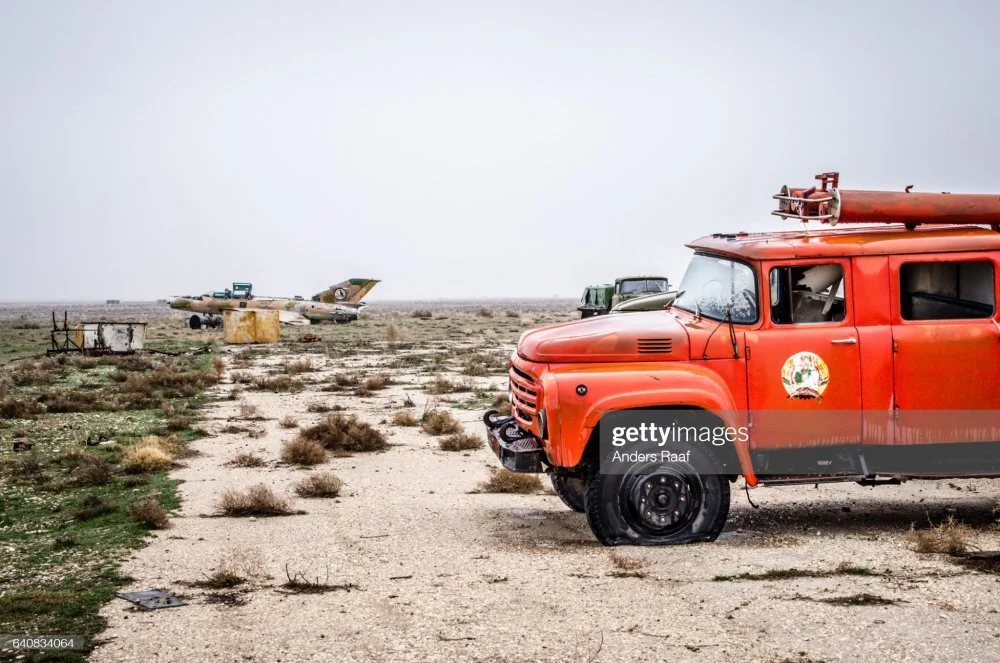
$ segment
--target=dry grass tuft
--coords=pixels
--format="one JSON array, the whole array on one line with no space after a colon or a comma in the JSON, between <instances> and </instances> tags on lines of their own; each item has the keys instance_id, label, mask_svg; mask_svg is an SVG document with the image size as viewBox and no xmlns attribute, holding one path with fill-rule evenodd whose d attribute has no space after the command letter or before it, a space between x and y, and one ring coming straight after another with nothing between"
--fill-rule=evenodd
<instances>
[{"instance_id":1,"label":"dry grass tuft","mask_svg":"<svg viewBox=\"0 0 1000 663\"><path fill-rule=\"evenodd\" d=\"M172 450L176 448L168 439L155 436L147 436L137 443L126 449L122 457L121 466L125 472L134 473L144 473L165 470L171 467L173 459Z\"/></svg>"},{"instance_id":2,"label":"dry grass tuft","mask_svg":"<svg viewBox=\"0 0 1000 663\"><path fill-rule=\"evenodd\" d=\"M291 415L287 415L279 420L279 424L282 428L289 429L298 427L299 423L298 419Z\"/></svg>"},{"instance_id":3,"label":"dry grass tuft","mask_svg":"<svg viewBox=\"0 0 1000 663\"><path fill-rule=\"evenodd\" d=\"M359 452L379 451L388 448L388 444L383 434L367 423L359 420L353 415L349 416L337 413L329 415L315 425L302 430L300 436L307 440L314 440L327 449L334 451Z\"/></svg>"},{"instance_id":4,"label":"dry grass tuft","mask_svg":"<svg viewBox=\"0 0 1000 663\"><path fill-rule=\"evenodd\" d=\"M296 375L307 372L312 372L317 370L309 358L304 358L292 361L291 361L284 364L284 372L289 375Z\"/></svg>"},{"instance_id":5,"label":"dry grass tuft","mask_svg":"<svg viewBox=\"0 0 1000 663\"><path fill-rule=\"evenodd\" d=\"M304 389L304 384L300 381L285 375L280 375L271 377L263 376L253 378L252 387L259 391L268 391L278 393L295 393Z\"/></svg>"},{"instance_id":6,"label":"dry grass tuft","mask_svg":"<svg viewBox=\"0 0 1000 663\"><path fill-rule=\"evenodd\" d=\"M256 454L250 453L242 453L234 457L227 465L238 467L252 468L264 466L266 463L262 457Z\"/></svg>"},{"instance_id":7,"label":"dry grass tuft","mask_svg":"<svg viewBox=\"0 0 1000 663\"><path fill-rule=\"evenodd\" d=\"M419 319L431 319L433 316L432 311L428 309L416 309L411 313L411 317Z\"/></svg>"},{"instance_id":8,"label":"dry grass tuft","mask_svg":"<svg viewBox=\"0 0 1000 663\"><path fill-rule=\"evenodd\" d=\"M945 521L928 529L917 530L913 524L906 535L907 540L913 545L916 552L925 554L934 553L944 553L952 555L961 555L967 552L975 535L971 527L956 520L953 516L949 516Z\"/></svg>"},{"instance_id":9,"label":"dry grass tuft","mask_svg":"<svg viewBox=\"0 0 1000 663\"><path fill-rule=\"evenodd\" d=\"M78 485L93 486L106 484L111 480L113 472L111 464L104 459L96 456L87 455L79 460L79 464L73 469L72 474L74 480Z\"/></svg>"},{"instance_id":10,"label":"dry grass tuft","mask_svg":"<svg viewBox=\"0 0 1000 663\"><path fill-rule=\"evenodd\" d=\"M263 484L259 484L249 488L245 491L229 490L223 493L218 506L218 510L222 515L238 517L257 516L267 517L272 516L285 516L293 513L287 500L274 494L272 490Z\"/></svg>"},{"instance_id":11,"label":"dry grass tuft","mask_svg":"<svg viewBox=\"0 0 1000 663\"><path fill-rule=\"evenodd\" d=\"M248 420L255 420L260 418L259 410L258 406L245 402L241 402L239 405L239 415L241 419Z\"/></svg>"},{"instance_id":12,"label":"dry grass tuft","mask_svg":"<svg viewBox=\"0 0 1000 663\"><path fill-rule=\"evenodd\" d=\"M191 429L191 421L188 417L182 416L175 416L168 419L165 424L166 430L173 432L177 432Z\"/></svg>"},{"instance_id":13,"label":"dry grass tuft","mask_svg":"<svg viewBox=\"0 0 1000 663\"><path fill-rule=\"evenodd\" d=\"M399 326L394 322L390 322L387 328L387 341L390 345L394 345L400 342L402 338L402 332Z\"/></svg>"},{"instance_id":14,"label":"dry grass tuft","mask_svg":"<svg viewBox=\"0 0 1000 663\"><path fill-rule=\"evenodd\" d=\"M491 478L480 484L480 488L483 492L492 493L530 494L542 490L542 485L537 475L533 474L519 473L502 468L498 470L492 470Z\"/></svg>"},{"instance_id":15,"label":"dry grass tuft","mask_svg":"<svg viewBox=\"0 0 1000 663\"><path fill-rule=\"evenodd\" d=\"M141 524L150 529L165 529L170 526L168 514L154 497L145 501L134 504L129 510L129 516L132 520Z\"/></svg>"},{"instance_id":16,"label":"dry grass tuft","mask_svg":"<svg viewBox=\"0 0 1000 663\"><path fill-rule=\"evenodd\" d=\"M392 383L392 379L388 374L380 373L366 378L362 383L361 388L368 391L375 391L385 389Z\"/></svg>"},{"instance_id":17,"label":"dry grass tuft","mask_svg":"<svg viewBox=\"0 0 1000 663\"><path fill-rule=\"evenodd\" d=\"M488 318L492 318L494 315L493 309L483 306L477 309L475 313L478 317Z\"/></svg>"},{"instance_id":18,"label":"dry grass tuft","mask_svg":"<svg viewBox=\"0 0 1000 663\"><path fill-rule=\"evenodd\" d=\"M225 555L215 569L202 580L195 581L187 584L194 587L209 589L224 589L239 586L258 578L265 578L269 577L265 571L262 557L258 551L241 549L232 551Z\"/></svg>"},{"instance_id":19,"label":"dry grass tuft","mask_svg":"<svg viewBox=\"0 0 1000 663\"><path fill-rule=\"evenodd\" d=\"M313 473L304 478L295 485L295 491L300 497L309 498L324 498L337 497L342 487L342 481L332 473L326 472Z\"/></svg>"},{"instance_id":20,"label":"dry grass tuft","mask_svg":"<svg viewBox=\"0 0 1000 663\"><path fill-rule=\"evenodd\" d=\"M643 578L648 575L644 570L649 564L647 561L630 557L616 551L610 554L610 560L615 569L611 575L618 577L632 577Z\"/></svg>"},{"instance_id":21,"label":"dry grass tuft","mask_svg":"<svg viewBox=\"0 0 1000 663\"><path fill-rule=\"evenodd\" d=\"M417 426L420 422L419 418L410 410L402 410L395 413L392 420L393 424L400 426Z\"/></svg>"},{"instance_id":22,"label":"dry grass tuft","mask_svg":"<svg viewBox=\"0 0 1000 663\"><path fill-rule=\"evenodd\" d=\"M450 435L439 440L440 449L446 451L463 451L481 448L484 444L483 440L478 437L462 432Z\"/></svg>"},{"instance_id":23,"label":"dry grass tuft","mask_svg":"<svg viewBox=\"0 0 1000 663\"><path fill-rule=\"evenodd\" d=\"M281 459L287 463L301 465L315 465L326 461L326 452L322 444L315 440L306 438L300 435L284 443L281 449Z\"/></svg>"},{"instance_id":24,"label":"dry grass tuft","mask_svg":"<svg viewBox=\"0 0 1000 663\"><path fill-rule=\"evenodd\" d=\"M215 375L217 379L221 379L221 377L225 374L226 368L226 364L224 359L220 356L217 355L212 358L211 364L211 368Z\"/></svg>"},{"instance_id":25,"label":"dry grass tuft","mask_svg":"<svg viewBox=\"0 0 1000 663\"><path fill-rule=\"evenodd\" d=\"M78 509L74 514L74 518L79 521L87 521L113 512L117 510L115 506L104 501L101 497L92 494L86 496L82 501Z\"/></svg>"},{"instance_id":26,"label":"dry grass tuft","mask_svg":"<svg viewBox=\"0 0 1000 663\"><path fill-rule=\"evenodd\" d=\"M424 432L435 436L456 433L461 431L461 424L450 412L443 410L435 409L427 412L423 415L421 427Z\"/></svg>"}]
</instances>

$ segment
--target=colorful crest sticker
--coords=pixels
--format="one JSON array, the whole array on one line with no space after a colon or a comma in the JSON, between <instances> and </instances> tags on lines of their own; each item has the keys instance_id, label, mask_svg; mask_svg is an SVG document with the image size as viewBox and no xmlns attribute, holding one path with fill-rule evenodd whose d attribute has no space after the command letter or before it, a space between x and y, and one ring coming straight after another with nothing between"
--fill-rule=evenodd
<instances>
[{"instance_id":1,"label":"colorful crest sticker","mask_svg":"<svg viewBox=\"0 0 1000 663\"><path fill-rule=\"evenodd\" d=\"M788 358L782 368L781 376L784 387L790 398L810 398L819 399L827 387L829 380L829 370L823 359L815 353L809 352L799 352Z\"/></svg>"}]
</instances>

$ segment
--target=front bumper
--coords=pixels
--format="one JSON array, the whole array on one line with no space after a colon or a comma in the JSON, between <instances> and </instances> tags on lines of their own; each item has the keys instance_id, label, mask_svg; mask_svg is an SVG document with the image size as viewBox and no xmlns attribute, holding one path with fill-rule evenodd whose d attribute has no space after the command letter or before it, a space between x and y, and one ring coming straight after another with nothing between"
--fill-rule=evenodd
<instances>
[{"instance_id":1,"label":"front bumper","mask_svg":"<svg viewBox=\"0 0 1000 663\"><path fill-rule=\"evenodd\" d=\"M539 473L544 472L547 461L540 441L529 432L520 427L515 419L509 416L500 416L496 410L490 410L482 417L487 429L487 438L489 445L504 467L514 472Z\"/></svg>"}]
</instances>

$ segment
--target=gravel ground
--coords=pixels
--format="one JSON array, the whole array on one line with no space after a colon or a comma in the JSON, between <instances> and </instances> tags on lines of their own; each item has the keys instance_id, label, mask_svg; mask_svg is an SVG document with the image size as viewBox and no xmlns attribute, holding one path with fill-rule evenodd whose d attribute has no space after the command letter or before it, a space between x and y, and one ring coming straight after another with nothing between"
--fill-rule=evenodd
<instances>
[{"instance_id":1,"label":"gravel ground","mask_svg":"<svg viewBox=\"0 0 1000 663\"><path fill-rule=\"evenodd\" d=\"M429 376L396 371L397 385L366 398L308 390L294 395L245 391L243 400L259 407L267 434L259 439L220 433L193 444L198 453L176 472L184 502L171 527L125 562L122 571L135 580L126 590L162 588L185 597L184 607L142 612L117 599L102 610L109 623L93 661L626 661L649 660L718 661L1000 661L1000 575L969 570L940 555L917 555L904 537L912 522L940 521L950 509L977 528L977 546L1000 550L994 512L1000 484L982 480L922 482L872 489L850 484L755 489L749 492L759 509L751 508L741 488L734 491L729 525L718 543L666 548L603 548L594 541L583 515L571 512L548 490L529 495L482 494L476 488L497 464L488 448L459 453L438 451L436 439L417 430L385 424L409 394L419 415L428 397L411 384ZM277 419L292 414L306 424L323 415L307 413L307 405L318 401L340 404L391 435L389 452L332 458L317 470L304 470L278 463L280 445L296 433L279 427ZM264 482L306 513L285 517L248 519L213 516L221 492ZM209 575L226 558L257 574L249 587L226 590L197 589L186 584ZM345 481L337 499L300 499L291 487L309 471L331 470ZM348 587L324 593L294 594L282 589L287 570ZM208 428L216 432L239 414L239 401L221 401L207 407ZM795 568L821 573L820 577L724 580L717 577ZM257 452L269 461L263 468L234 468L223 465L240 452ZM469 432L480 434L479 411L455 410ZM870 576L836 573L841 564L868 569ZM369 362L338 362L336 369L370 366ZM311 377L328 378L334 363L330 365ZM254 371L277 359L256 359ZM502 378L479 378L497 388Z\"/></svg>"}]
</instances>

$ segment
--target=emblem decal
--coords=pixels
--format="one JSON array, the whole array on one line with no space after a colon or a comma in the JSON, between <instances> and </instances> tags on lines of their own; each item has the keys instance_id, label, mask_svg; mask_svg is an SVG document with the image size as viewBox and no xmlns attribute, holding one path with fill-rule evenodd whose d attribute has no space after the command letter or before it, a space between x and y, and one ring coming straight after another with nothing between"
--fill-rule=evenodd
<instances>
[{"instance_id":1,"label":"emblem decal","mask_svg":"<svg viewBox=\"0 0 1000 663\"><path fill-rule=\"evenodd\" d=\"M809 352L799 352L788 358L782 368L781 377L784 387L790 398L811 399L819 399L826 389L829 381L829 370L823 359L815 353Z\"/></svg>"},{"instance_id":2,"label":"emblem decal","mask_svg":"<svg viewBox=\"0 0 1000 663\"><path fill-rule=\"evenodd\" d=\"M346 298L346 290L343 288L337 288L334 292L334 297L338 300L342 300Z\"/></svg>"}]
</instances>

